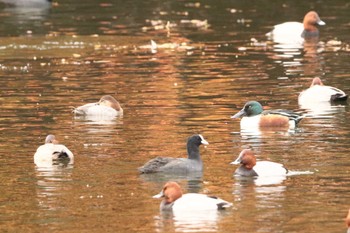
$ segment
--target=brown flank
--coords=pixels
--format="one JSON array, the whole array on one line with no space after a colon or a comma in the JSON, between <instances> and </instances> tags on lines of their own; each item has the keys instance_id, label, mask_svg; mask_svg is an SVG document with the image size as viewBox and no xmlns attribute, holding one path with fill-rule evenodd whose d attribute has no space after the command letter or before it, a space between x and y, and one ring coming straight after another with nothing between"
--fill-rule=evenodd
<instances>
[{"instance_id":1,"label":"brown flank","mask_svg":"<svg viewBox=\"0 0 350 233\"><path fill-rule=\"evenodd\" d=\"M272 115L261 116L260 123L260 127L289 127L289 118L285 116L280 115L276 115L270 114Z\"/></svg>"}]
</instances>

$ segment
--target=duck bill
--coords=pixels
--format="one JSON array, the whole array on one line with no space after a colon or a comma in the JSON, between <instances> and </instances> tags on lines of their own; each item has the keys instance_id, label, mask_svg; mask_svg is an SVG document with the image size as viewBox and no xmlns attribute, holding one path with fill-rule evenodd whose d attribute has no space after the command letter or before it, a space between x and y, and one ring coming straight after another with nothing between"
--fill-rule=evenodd
<instances>
[{"instance_id":1,"label":"duck bill","mask_svg":"<svg viewBox=\"0 0 350 233\"><path fill-rule=\"evenodd\" d=\"M231 116L232 120L234 118L239 118L243 116L245 116L245 112L243 108L242 110L241 110L237 113L235 115Z\"/></svg>"},{"instance_id":2,"label":"duck bill","mask_svg":"<svg viewBox=\"0 0 350 233\"><path fill-rule=\"evenodd\" d=\"M321 26L326 25L326 23L324 21L320 20L316 23Z\"/></svg>"},{"instance_id":3,"label":"duck bill","mask_svg":"<svg viewBox=\"0 0 350 233\"><path fill-rule=\"evenodd\" d=\"M205 145L209 145L209 143L205 140L203 136L199 134L199 136L201 139L201 144Z\"/></svg>"},{"instance_id":4,"label":"duck bill","mask_svg":"<svg viewBox=\"0 0 350 233\"><path fill-rule=\"evenodd\" d=\"M205 145L209 145L209 143L204 139L202 139L201 142L201 144Z\"/></svg>"},{"instance_id":5,"label":"duck bill","mask_svg":"<svg viewBox=\"0 0 350 233\"><path fill-rule=\"evenodd\" d=\"M241 163L241 162L240 158L237 158L236 160L230 163L230 164L235 165L237 165Z\"/></svg>"},{"instance_id":6,"label":"duck bill","mask_svg":"<svg viewBox=\"0 0 350 233\"><path fill-rule=\"evenodd\" d=\"M153 198L157 198L158 199L163 197L164 195L162 190L160 193L153 196Z\"/></svg>"}]
</instances>

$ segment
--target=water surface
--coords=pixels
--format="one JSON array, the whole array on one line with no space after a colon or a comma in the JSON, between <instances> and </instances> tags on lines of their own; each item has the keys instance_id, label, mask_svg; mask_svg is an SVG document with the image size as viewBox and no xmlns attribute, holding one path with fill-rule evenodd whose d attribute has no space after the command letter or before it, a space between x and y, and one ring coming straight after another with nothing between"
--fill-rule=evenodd
<instances>
[{"instance_id":1,"label":"water surface","mask_svg":"<svg viewBox=\"0 0 350 233\"><path fill-rule=\"evenodd\" d=\"M0 207L0 228L6 232L138 232L208 231L215 232L346 232L344 219L348 210L349 188L348 143L350 139L348 120L349 108L347 104L326 107L324 111L298 106L297 95L310 85L312 78L318 76L326 83L350 93L349 58L349 5L347 1L318 1L298 2L282 1L268 2L202 1L198 2L176 1L96 1L73 2L63 0L55 2L52 6L37 8L1 6L0 82L2 110L0 114L0 178L1 184ZM212 218L205 225L202 221L188 223L159 213L159 200L151 199L169 179L178 181L186 192L195 192L216 195L235 204L233 208ZM239 120L229 119L249 100L258 100L267 108L286 108L308 114L296 131L274 131L240 132ZM138 175L137 168L156 156L186 157L186 138L195 133L201 133L210 144L200 149L205 168L202 175L190 176ZM266 39L265 34L276 24L288 20L301 21L305 12L314 8L328 25L320 28L321 36L319 42L291 47L276 45ZM229 164L243 148L252 147L260 159L283 163L292 171L309 171L314 174L292 175L272 183L253 180L241 180L232 176L236 167ZM36 149L49 133L53 134L75 154L74 165L59 165L46 169L34 167L33 158ZM104 123L74 117L71 112L73 107L98 100L105 93L116 97L124 109L124 116ZM151 49L151 38L159 45L155 51Z\"/></svg>"}]
</instances>

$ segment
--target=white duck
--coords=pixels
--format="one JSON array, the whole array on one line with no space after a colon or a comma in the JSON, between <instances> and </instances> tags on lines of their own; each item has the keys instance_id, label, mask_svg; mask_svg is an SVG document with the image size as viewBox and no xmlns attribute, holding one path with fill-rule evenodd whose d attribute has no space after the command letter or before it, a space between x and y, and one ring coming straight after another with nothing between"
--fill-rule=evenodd
<instances>
[{"instance_id":1,"label":"white duck","mask_svg":"<svg viewBox=\"0 0 350 233\"><path fill-rule=\"evenodd\" d=\"M94 103L89 103L82 106L76 107L78 108L73 109L73 113L77 115L91 116L95 116L114 117L119 116L123 114L123 110L118 101L113 97L109 95L106 95L101 97L101 98L98 102Z\"/></svg>"},{"instance_id":2,"label":"white duck","mask_svg":"<svg viewBox=\"0 0 350 233\"><path fill-rule=\"evenodd\" d=\"M38 166L52 166L53 162L56 161L64 159L68 159L71 165L74 161L74 156L72 152L65 146L61 144L59 144L54 135L51 134L46 137L44 145L39 146L35 154L34 155L34 163Z\"/></svg>"}]
</instances>

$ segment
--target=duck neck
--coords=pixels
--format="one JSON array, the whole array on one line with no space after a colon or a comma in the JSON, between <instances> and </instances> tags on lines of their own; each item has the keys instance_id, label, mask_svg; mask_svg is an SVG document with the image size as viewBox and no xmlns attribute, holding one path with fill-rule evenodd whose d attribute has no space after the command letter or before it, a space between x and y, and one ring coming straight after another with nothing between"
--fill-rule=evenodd
<instances>
[{"instance_id":1,"label":"duck neck","mask_svg":"<svg viewBox=\"0 0 350 233\"><path fill-rule=\"evenodd\" d=\"M195 144L188 143L187 145L188 159L196 160L201 161L199 149L199 146Z\"/></svg>"},{"instance_id":2,"label":"duck neck","mask_svg":"<svg viewBox=\"0 0 350 233\"><path fill-rule=\"evenodd\" d=\"M319 32L317 28L310 30L309 30L305 28L303 31L301 36L304 38L310 38L317 37L319 36Z\"/></svg>"}]
</instances>

